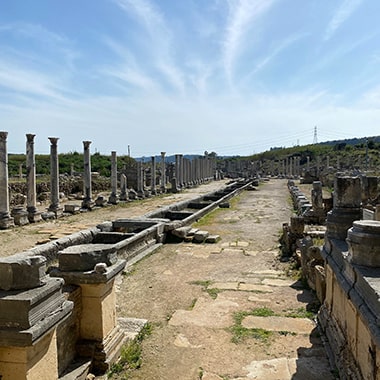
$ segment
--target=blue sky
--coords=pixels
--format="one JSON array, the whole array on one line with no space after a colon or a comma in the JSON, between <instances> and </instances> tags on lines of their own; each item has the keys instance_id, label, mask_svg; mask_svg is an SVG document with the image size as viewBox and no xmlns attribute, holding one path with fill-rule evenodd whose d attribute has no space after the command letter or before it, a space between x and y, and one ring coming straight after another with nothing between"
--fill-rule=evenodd
<instances>
[{"instance_id":1,"label":"blue sky","mask_svg":"<svg viewBox=\"0 0 380 380\"><path fill-rule=\"evenodd\" d=\"M32 0L13 0L0 2L0 115L3 131L8 131L8 153L25 153L25 133L35 133L35 153L49 153L49 137L59 137L58 150L64 152L83 151L82 140L91 140L91 152L127 154L129 145L132 156L150 156L165 151L169 154L214 151L220 155L247 155L264 151L272 147L312 144L316 125L318 141L380 135L380 1L376 0Z\"/></svg>"}]
</instances>

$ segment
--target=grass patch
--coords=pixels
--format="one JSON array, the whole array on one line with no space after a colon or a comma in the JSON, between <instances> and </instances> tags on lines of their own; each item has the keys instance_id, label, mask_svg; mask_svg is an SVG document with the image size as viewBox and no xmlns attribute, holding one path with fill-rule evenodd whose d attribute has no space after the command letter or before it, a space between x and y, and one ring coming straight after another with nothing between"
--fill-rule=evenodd
<instances>
[{"instance_id":1,"label":"grass patch","mask_svg":"<svg viewBox=\"0 0 380 380\"><path fill-rule=\"evenodd\" d=\"M119 374L125 371L125 378L128 378L128 373L141 367L142 362L142 358L141 356L142 352L141 343L144 338L152 333L152 325L148 322L142 329L135 339L129 342L122 347L120 357L118 361L112 365L108 373L107 374L107 378L112 378L114 374Z\"/></svg>"},{"instance_id":2,"label":"grass patch","mask_svg":"<svg viewBox=\"0 0 380 380\"><path fill-rule=\"evenodd\" d=\"M250 315L261 316L267 316L274 315L273 311L269 309L264 307L265 308L260 308L249 311L241 311L234 313L233 317L234 319L234 325L230 329L231 334L232 332L232 337L231 341L236 344L244 341L249 338L252 338L266 343L273 334L273 332L263 329L259 328L255 328L249 329L242 326L242 322L245 317Z\"/></svg>"},{"instance_id":3,"label":"grass patch","mask_svg":"<svg viewBox=\"0 0 380 380\"><path fill-rule=\"evenodd\" d=\"M294 318L304 318L313 319L315 315L316 314L311 311L309 311L302 307L294 310L285 310L285 317Z\"/></svg>"},{"instance_id":4,"label":"grass patch","mask_svg":"<svg viewBox=\"0 0 380 380\"><path fill-rule=\"evenodd\" d=\"M216 299L218 294L223 290L216 288L212 288L208 287L212 284L212 281L208 280L198 280L196 281L189 282L191 283L189 284L202 286L202 290L208 293L212 299Z\"/></svg>"},{"instance_id":5,"label":"grass patch","mask_svg":"<svg viewBox=\"0 0 380 380\"><path fill-rule=\"evenodd\" d=\"M191 302L190 306L189 306L188 310L193 310L194 307L197 301L197 298L194 298Z\"/></svg>"}]
</instances>

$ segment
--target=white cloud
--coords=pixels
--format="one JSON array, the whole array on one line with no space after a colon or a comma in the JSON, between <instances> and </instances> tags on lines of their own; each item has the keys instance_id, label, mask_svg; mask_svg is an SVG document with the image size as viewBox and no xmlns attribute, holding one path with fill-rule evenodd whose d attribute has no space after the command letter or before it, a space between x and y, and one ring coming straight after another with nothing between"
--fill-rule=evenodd
<instances>
[{"instance_id":1,"label":"white cloud","mask_svg":"<svg viewBox=\"0 0 380 380\"><path fill-rule=\"evenodd\" d=\"M324 37L325 42L330 39L340 27L355 11L361 4L363 0L344 0L338 8L331 19L328 25Z\"/></svg>"},{"instance_id":2,"label":"white cloud","mask_svg":"<svg viewBox=\"0 0 380 380\"><path fill-rule=\"evenodd\" d=\"M232 81L233 67L242 47L243 41L243 37L252 26L253 21L270 9L275 0L240 0L238 1L234 0L229 2L230 6L230 11L223 41L223 56L224 66L227 77L230 82Z\"/></svg>"}]
</instances>

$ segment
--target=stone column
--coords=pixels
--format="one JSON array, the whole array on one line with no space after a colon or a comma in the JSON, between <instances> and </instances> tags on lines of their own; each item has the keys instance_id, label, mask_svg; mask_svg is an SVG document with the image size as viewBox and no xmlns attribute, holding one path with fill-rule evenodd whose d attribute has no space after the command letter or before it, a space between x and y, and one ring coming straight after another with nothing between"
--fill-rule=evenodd
<instances>
[{"instance_id":1,"label":"stone column","mask_svg":"<svg viewBox=\"0 0 380 380\"><path fill-rule=\"evenodd\" d=\"M57 143L60 138L48 137L51 143L50 150L50 205L48 209L49 211L54 212L56 217L61 210L59 206L59 165Z\"/></svg>"},{"instance_id":2,"label":"stone column","mask_svg":"<svg viewBox=\"0 0 380 380\"><path fill-rule=\"evenodd\" d=\"M156 195L157 194L156 187L156 163L155 156L152 156L151 159L151 193L152 195Z\"/></svg>"},{"instance_id":3,"label":"stone column","mask_svg":"<svg viewBox=\"0 0 380 380\"><path fill-rule=\"evenodd\" d=\"M166 173L165 156L166 152L161 152L161 178L160 189L162 193L165 193L166 191Z\"/></svg>"},{"instance_id":4,"label":"stone column","mask_svg":"<svg viewBox=\"0 0 380 380\"><path fill-rule=\"evenodd\" d=\"M9 211L9 200L8 177L8 166L7 143L7 138L8 132L0 132L0 229L6 229L10 227L14 226L14 219L10 216Z\"/></svg>"},{"instance_id":5,"label":"stone column","mask_svg":"<svg viewBox=\"0 0 380 380\"><path fill-rule=\"evenodd\" d=\"M26 181L27 201L27 205L28 219L30 223L36 222L41 220L41 213L37 211L36 204L36 170L35 165L34 142L35 134L26 134L27 139L26 146Z\"/></svg>"},{"instance_id":6,"label":"stone column","mask_svg":"<svg viewBox=\"0 0 380 380\"><path fill-rule=\"evenodd\" d=\"M328 155L326 158L326 169L328 170L330 166L330 158Z\"/></svg>"},{"instance_id":7,"label":"stone column","mask_svg":"<svg viewBox=\"0 0 380 380\"><path fill-rule=\"evenodd\" d=\"M137 161L137 196L140 198L145 198L144 186L144 182L143 165L141 161Z\"/></svg>"},{"instance_id":8,"label":"stone column","mask_svg":"<svg viewBox=\"0 0 380 380\"><path fill-rule=\"evenodd\" d=\"M181 184L180 179L180 156L181 155L177 154L175 156L175 174L177 190L179 189ZM173 188L172 190L174 190Z\"/></svg>"},{"instance_id":9,"label":"stone column","mask_svg":"<svg viewBox=\"0 0 380 380\"><path fill-rule=\"evenodd\" d=\"M111 154L111 193L109 197L108 202L112 204L117 204L118 202L117 189L117 160L116 151L112 151Z\"/></svg>"},{"instance_id":10,"label":"stone column","mask_svg":"<svg viewBox=\"0 0 380 380\"><path fill-rule=\"evenodd\" d=\"M310 170L310 156L307 156L307 166L306 169L308 173Z\"/></svg>"},{"instance_id":11,"label":"stone column","mask_svg":"<svg viewBox=\"0 0 380 380\"><path fill-rule=\"evenodd\" d=\"M180 158L179 174L178 183L179 186L182 190L185 186L184 181L184 158L182 154L181 153Z\"/></svg>"},{"instance_id":12,"label":"stone column","mask_svg":"<svg viewBox=\"0 0 380 380\"><path fill-rule=\"evenodd\" d=\"M88 209L92 209L94 203L92 199L92 185L91 170L91 166L90 147L91 141L83 141L84 153L83 155L84 159L83 182L84 189L83 187L84 198L82 202L82 208Z\"/></svg>"},{"instance_id":13,"label":"stone column","mask_svg":"<svg viewBox=\"0 0 380 380\"><path fill-rule=\"evenodd\" d=\"M120 195L119 197L120 201L127 201L129 200L128 196L127 183L127 178L125 174L121 174L120 179L120 188L121 190Z\"/></svg>"}]
</instances>

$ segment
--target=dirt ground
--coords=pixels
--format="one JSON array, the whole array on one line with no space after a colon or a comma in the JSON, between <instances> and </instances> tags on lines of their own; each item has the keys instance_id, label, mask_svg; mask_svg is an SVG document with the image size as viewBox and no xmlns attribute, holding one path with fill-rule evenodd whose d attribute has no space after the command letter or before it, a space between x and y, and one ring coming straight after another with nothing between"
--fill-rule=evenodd
<instances>
[{"instance_id":1,"label":"dirt ground","mask_svg":"<svg viewBox=\"0 0 380 380\"><path fill-rule=\"evenodd\" d=\"M279 261L278 241L283 223L289 221L292 208L285 180L271 180L260 185L256 191L246 191L231 201L231 208L214 210L194 227L220 235L221 240L215 244L176 243L163 245L152 254L132 266L118 281L117 302L117 314L121 317L131 317L148 319L152 332L142 341L141 368L112 375L112 379L167 380L245 380L254 379L277 380L301 380L333 379L319 333L308 311L315 311L316 297L296 276L298 271L289 271L289 264ZM113 206L48 222L0 231L1 256L5 256L28 249L41 242L93 226L106 220L140 216L159 207L210 192L224 186L226 182L214 182L179 193L132 202L125 206Z\"/></svg>"}]
</instances>

